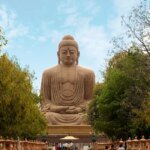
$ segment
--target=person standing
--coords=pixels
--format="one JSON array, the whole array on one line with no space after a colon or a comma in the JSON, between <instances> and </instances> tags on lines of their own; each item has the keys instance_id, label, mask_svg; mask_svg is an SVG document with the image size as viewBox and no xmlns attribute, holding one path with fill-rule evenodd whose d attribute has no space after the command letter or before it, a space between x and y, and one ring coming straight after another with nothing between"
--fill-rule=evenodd
<instances>
[{"instance_id":1,"label":"person standing","mask_svg":"<svg viewBox=\"0 0 150 150\"><path fill-rule=\"evenodd\" d=\"M118 150L125 150L125 147L124 149L122 142L119 146Z\"/></svg>"}]
</instances>

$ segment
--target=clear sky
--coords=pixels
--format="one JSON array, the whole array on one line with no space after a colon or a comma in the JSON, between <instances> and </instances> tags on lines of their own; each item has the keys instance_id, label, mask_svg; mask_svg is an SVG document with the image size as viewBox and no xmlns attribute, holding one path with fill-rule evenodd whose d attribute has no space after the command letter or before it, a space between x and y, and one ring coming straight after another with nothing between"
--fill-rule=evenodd
<instances>
[{"instance_id":1,"label":"clear sky","mask_svg":"<svg viewBox=\"0 0 150 150\"><path fill-rule=\"evenodd\" d=\"M8 42L7 47L5 47L3 51L7 51L10 57L14 56L18 59L19 63L22 67L29 66L30 72L34 72L36 78L33 83L35 90L39 90L40 88L42 72L47 68L51 67L57 64L57 55L58 45L60 41L64 35L69 34L73 35L79 45L80 54L79 63L80 65L85 66L94 70L96 74L96 81L102 81L102 76L100 72L105 70L106 65L106 61L109 57L108 56L108 52L112 47L110 42L113 36L116 36L122 32L121 21L121 16L124 15L128 15L128 14L132 7L139 3L139 0L0 0L0 25L5 32Z\"/></svg>"}]
</instances>

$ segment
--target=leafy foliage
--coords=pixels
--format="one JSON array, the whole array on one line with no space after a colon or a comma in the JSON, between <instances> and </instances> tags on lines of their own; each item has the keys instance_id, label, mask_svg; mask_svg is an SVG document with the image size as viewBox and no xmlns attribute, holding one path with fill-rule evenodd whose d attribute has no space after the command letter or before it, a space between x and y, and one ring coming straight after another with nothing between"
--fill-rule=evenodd
<instances>
[{"instance_id":1,"label":"leafy foliage","mask_svg":"<svg viewBox=\"0 0 150 150\"><path fill-rule=\"evenodd\" d=\"M7 137L5 136L17 138L18 136L24 138L33 138L38 134L40 134L44 132L46 125L46 124L45 120L43 116L40 112L35 102L39 100L39 99L38 95L34 92L32 90L32 83L33 75L29 73L28 69L22 69L19 65L16 60L9 60L8 56L4 53L0 58L0 135Z\"/></svg>"},{"instance_id":2,"label":"leafy foliage","mask_svg":"<svg viewBox=\"0 0 150 150\"><path fill-rule=\"evenodd\" d=\"M94 97L90 104L88 112L88 117L91 125L92 124L96 121L95 120L101 115L99 115L98 106L97 108L98 104L97 106L97 100L101 94L103 86L103 84L99 83L97 83L94 89L94 95L93 93Z\"/></svg>"},{"instance_id":3,"label":"leafy foliage","mask_svg":"<svg viewBox=\"0 0 150 150\"><path fill-rule=\"evenodd\" d=\"M118 50L122 52L115 55L109 62L109 66L106 71L105 76L105 81L102 89L99 96L95 97L94 105L90 108L91 114L96 112L94 120L93 119L91 123L95 130L100 132L103 131L109 135L112 139L124 137L125 138L135 134L140 136L143 134L148 137L150 134L150 108L149 110L150 102L150 54L150 13L149 4L147 0L143 0L139 5L134 7L131 12L128 16L122 16L122 22L126 29L126 33L121 36L115 37L113 40L115 51ZM96 109L93 106L97 104Z\"/></svg>"},{"instance_id":4,"label":"leafy foliage","mask_svg":"<svg viewBox=\"0 0 150 150\"><path fill-rule=\"evenodd\" d=\"M149 97L148 93L150 90L150 60L148 55L144 54L136 47L132 47L126 52L121 52L117 54L109 61L109 65L105 74L105 81L102 89L98 96L94 96L95 99L93 107L90 108L89 112L95 116L93 120L89 118L94 129L98 132L105 132L109 137L113 139L120 138L127 138L135 134L139 135L144 134L148 137L150 126L149 121L148 123L149 118L144 117L139 113L147 113L149 110L149 108L145 109L146 105L143 104L149 103ZM138 125L136 123L138 119Z\"/></svg>"}]
</instances>

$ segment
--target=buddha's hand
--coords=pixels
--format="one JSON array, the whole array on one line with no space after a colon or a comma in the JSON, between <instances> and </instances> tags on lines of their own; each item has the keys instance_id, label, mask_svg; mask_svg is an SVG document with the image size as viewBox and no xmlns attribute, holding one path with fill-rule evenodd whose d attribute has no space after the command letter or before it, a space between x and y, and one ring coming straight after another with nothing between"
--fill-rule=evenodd
<instances>
[{"instance_id":1,"label":"buddha's hand","mask_svg":"<svg viewBox=\"0 0 150 150\"><path fill-rule=\"evenodd\" d=\"M67 106L55 106L53 105L50 110L51 110L51 112L61 113L65 113L69 107Z\"/></svg>"},{"instance_id":2,"label":"buddha's hand","mask_svg":"<svg viewBox=\"0 0 150 150\"><path fill-rule=\"evenodd\" d=\"M74 106L69 106L69 107L66 111L66 113L71 114L75 114L82 113L82 108Z\"/></svg>"},{"instance_id":3,"label":"buddha's hand","mask_svg":"<svg viewBox=\"0 0 150 150\"><path fill-rule=\"evenodd\" d=\"M52 112L61 113L66 112L66 110L70 107L66 106L60 106L54 105L50 103L48 104L46 104L42 109L43 112Z\"/></svg>"}]
</instances>

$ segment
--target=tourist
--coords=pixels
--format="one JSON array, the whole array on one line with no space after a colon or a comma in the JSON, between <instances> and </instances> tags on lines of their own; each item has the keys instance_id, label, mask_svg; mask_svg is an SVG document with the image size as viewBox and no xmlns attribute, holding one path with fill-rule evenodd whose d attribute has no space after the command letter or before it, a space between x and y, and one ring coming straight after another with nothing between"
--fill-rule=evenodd
<instances>
[{"instance_id":1,"label":"tourist","mask_svg":"<svg viewBox=\"0 0 150 150\"><path fill-rule=\"evenodd\" d=\"M125 147L124 149L122 142L119 146L118 150L125 150Z\"/></svg>"}]
</instances>

